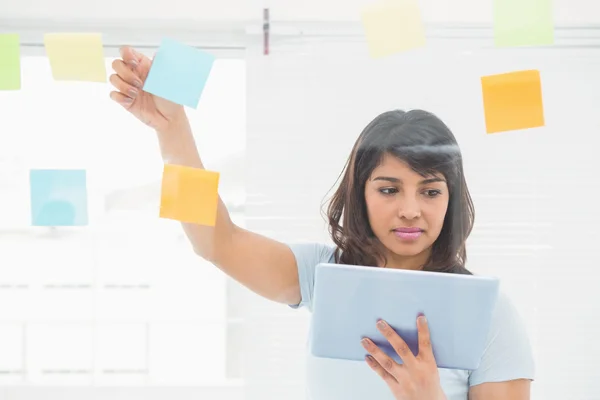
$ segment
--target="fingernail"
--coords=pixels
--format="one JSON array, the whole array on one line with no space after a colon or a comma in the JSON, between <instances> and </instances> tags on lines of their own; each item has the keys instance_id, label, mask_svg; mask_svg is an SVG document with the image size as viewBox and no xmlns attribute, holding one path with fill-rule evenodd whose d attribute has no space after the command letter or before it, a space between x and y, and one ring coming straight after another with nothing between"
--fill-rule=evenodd
<instances>
[{"instance_id":1,"label":"fingernail","mask_svg":"<svg viewBox=\"0 0 600 400\"><path fill-rule=\"evenodd\" d=\"M143 85L141 81L140 80L136 80L135 82L134 80L134 86L136 86L138 88L142 88Z\"/></svg>"},{"instance_id":2,"label":"fingernail","mask_svg":"<svg viewBox=\"0 0 600 400\"><path fill-rule=\"evenodd\" d=\"M128 93L131 98L133 98L137 97L138 93L138 91L134 89L130 89L129 88Z\"/></svg>"},{"instance_id":3,"label":"fingernail","mask_svg":"<svg viewBox=\"0 0 600 400\"><path fill-rule=\"evenodd\" d=\"M134 68L136 68L138 66L138 62L136 60L132 60L128 63Z\"/></svg>"},{"instance_id":4,"label":"fingernail","mask_svg":"<svg viewBox=\"0 0 600 400\"><path fill-rule=\"evenodd\" d=\"M131 104L133 101L133 99L129 97L126 97L123 101L123 103L127 104Z\"/></svg>"},{"instance_id":5,"label":"fingernail","mask_svg":"<svg viewBox=\"0 0 600 400\"><path fill-rule=\"evenodd\" d=\"M370 340L367 338L363 338L361 341L361 342L364 346L368 346L370 344Z\"/></svg>"},{"instance_id":6,"label":"fingernail","mask_svg":"<svg viewBox=\"0 0 600 400\"><path fill-rule=\"evenodd\" d=\"M379 320L377 323L377 325L378 327L383 329L384 328L387 326L386 322L382 320Z\"/></svg>"},{"instance_id":7,"label":"fingernail","mask_svg":"<svg viewBox=\"0 0 600 400\"><path fill-rule=\"evenodd\" d=\"M425 324L427 321L425 316L423 315L422 314L419 318L419 322L422 324Z\"/></svg>"}]
</instances>

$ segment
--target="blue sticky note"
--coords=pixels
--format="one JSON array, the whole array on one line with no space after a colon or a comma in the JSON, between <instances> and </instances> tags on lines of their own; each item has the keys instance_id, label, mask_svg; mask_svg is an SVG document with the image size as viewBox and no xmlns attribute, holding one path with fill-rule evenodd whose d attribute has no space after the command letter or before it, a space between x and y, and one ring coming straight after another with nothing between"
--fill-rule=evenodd
<instances>
[{"instance_id":1,"label":"blue sticky note","mask_svg":"<svg viewBox=\"0 0 600 400\"><path fill-rule=\"evenodd\" d=\"M154 59L142 90L175 103L196 109L213 65L216 58L211 54L168 38L164 38Z\"/></svg>"},{"instance_id":2,"label":"blue sticky note","mask_svg":"<svg viewBox=\"0 0 600 400\"><path fill-rule=\"evenodd\" d=\"M88 224L86 170L49 170L30 170L30 177L31 213L33 226L83 226Z\"/></svg>"}]
</instances>

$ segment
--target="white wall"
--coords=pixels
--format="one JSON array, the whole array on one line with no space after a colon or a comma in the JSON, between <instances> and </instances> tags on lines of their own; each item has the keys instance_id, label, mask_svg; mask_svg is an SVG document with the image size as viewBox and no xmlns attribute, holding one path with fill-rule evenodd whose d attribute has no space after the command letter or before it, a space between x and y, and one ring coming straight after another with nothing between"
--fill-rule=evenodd
<instances>
[{"instance_id":1,"label":"white wall","mask_svg":"<svg viewBox=\"0 0 600 400\"><path fill-rule=\"evenodd\" d=\"M273 21L358 21L361 7L376 0L218 0L171 0L167 2L161 0L20 0L0 0L1 19L71 19L92 20L107 19L120 20L133 19L137 20L152 19L169 21L179 19L199 21L228 21L259 20L262 16L262 8L267 6L271 9ZM486 24L492 21L492 0L420 0L424 21L434 23L465 23ZM600 24L600 3L596 0L554 0L556 23L561 24Z\"/></svg>"}]
</instances>

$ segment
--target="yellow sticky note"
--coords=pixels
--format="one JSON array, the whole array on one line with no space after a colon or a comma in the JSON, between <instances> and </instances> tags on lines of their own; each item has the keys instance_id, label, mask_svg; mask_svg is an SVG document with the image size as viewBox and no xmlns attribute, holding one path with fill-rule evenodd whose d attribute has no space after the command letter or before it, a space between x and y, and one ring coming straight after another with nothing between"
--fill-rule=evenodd
<instances>
[{"instance_id":1,"label":"yellow sticky note","mask_svg":"<svg viewBox=\"0 0 600 400\"><path fill-rule=\"evenodd\" d=\"M540 74L538 70L528 70L481 77L486 128L488 134L506 131L540 127L545 125Z\"/></svg>"},{"instance_id":2,"label":"yellow sticky note","mask_svg":"<svg viewBox=\"0 0 600 400\"><path fill-rule=\"evenodd\" d=\"M50 62L53 78L58 81L76 81L107 82L107 75L101 34L89 33L49 33L45 34L44 41L46 52Z\"/></svg>"},{"instance_id":3,"label":"yellow sticky note","mask_svg":"<svg viewBox=\"0 0 600 400\"><path fill-rule=\"evenodd\" d=\"M190 223L215 227L217 214L219 173L195 168L166 164L163 171L161 195L160 217Z\"/></svg>"},{"instance_id":4,"label":"yellow sticky note","mask_svg":"<svg viewBox=\"0 0 600 400\"><path fill-rule=\"evenodd\" d=\"M419 7L417 0L383 0L364 9L361 18L364 28L371 58L379 58L416 48L425 46L425 32Z\"/></svg>"},{"instance_id":5,"label":"yellow sticky note","mask_svg":"<svg viewBox=\"0 0 600 400\"><path fill-rule=\"evenodd\" d=\"M19 90L21 86L20 44L19 36L16 34L0 34L0 90Z\"/></svg>"}]
</instances>

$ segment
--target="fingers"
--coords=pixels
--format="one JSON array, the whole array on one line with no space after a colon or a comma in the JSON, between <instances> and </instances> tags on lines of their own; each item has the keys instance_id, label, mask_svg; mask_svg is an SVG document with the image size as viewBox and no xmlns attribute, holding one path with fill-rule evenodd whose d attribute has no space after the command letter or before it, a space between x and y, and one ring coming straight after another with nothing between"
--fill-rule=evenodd
<instances>
[{"instance_id":1,"label":"fingers","mask_svg":"<svg viewBox=\"0 0 600 400\"><path fill-rule=\"evenodd\" d=\"M149 72L152 62L148 57L141 53L128 46L125 46L120 48L121 57L125 66L135 72L139 78L143 81L145 80Z\"/></svg>"},{"instance_id":2,"label":"fingers","mask_svg":"<svg viewBox=\"0 0 600 400\"><path fill-rule=\"evenodd\" d=\"M131 69L126 65L124 61L117 59L113 61L112 66L113 69L121 79L130 85L136 88L141 89L143 85L141 78Z\"/></svg>"},{"instance_id":3,"label":"fingers","mask_svg":"<svg viewBox=\"0 0 600 400\"><path fill-rule=\"evenodd\" d=\"M125 63L135 69L140 63L143 56L137 52L132 48L128 46L124 46L119 49L121 57Z\"/></svg>"},{"instance_id":4,"label":"fingers","mask_svg":"<svg viewBox=\"0 0 600 400\"><path fill-rule=\"evenodd\" d=\"M367 364L390 386L398 383L395 377L385 370L377 361L373 356L367 355L366 360Z\"/></svg>"},{"instance_id":5,"label":"fingers","mask_svg":"<svg viewBox=\"0 0 600 400\"><path fill-rule=\"evenodd\" d=\"M425 316L420 316L417 320L418 336L418 340L419 352L418 357L425 360L429 360L434 358L433 353L430 337L429 327Z\"/></svg>"},{"instance_id":6,"label":"fingers","mask_svg":"<svg viewBox=\"0 0 600 400\"><path fill-rule=\"evenodd\" d=\"M361 342L363 346L369 353L385 371L397 379L400 373L401 366L397 363L377 346L368 338L364 338Z\"/></svg>"},{"instance_id":7,"label":"fingers","mask_svg":"<svg viewBox=\"0 0 600 400\"><path fill-rule=\"evenodd\" d=\"M397 354L401 359L403 363L409 367L415 362L415 357L414 355L404 340L384 321L380 320L377 324L377 328L384 336L392 346Z\"/></svg>"},{"instance_id":8,"label":"fingers","mask_svg":"<svg viewBox=\"0 0 600 400\"><path fill-rule=\"evenodd\" d=\"M139 90L135 87L128 83L123 80L119 75L114 74L109 77L110 83L120 92L124 95L129 97L134 100L139 94Z\"/></svg>"},{"instance_id":9,"label":"fingers","mask_svg":"<svg viewBox=\"0 0 600 400\"><path fill-rule=\"evenodd\" d=\"M133 99L118 92L114 91L113 90L110 94L110 98L114 101L120 104L127 109L130 108L133 103Z\"/></svg>"},{"instance_id":10,"label":"fingers","mask_svg":"<svg viewBox=\"0 0 600 400\"><path fill-rule=\"evenodd\" d=\"M138 95L143 85L140 78L121 60L118 59L113 61L112 66L116 74L112 74L109 79L109 81L119 92L111 92L110 95L111 99L126 108L132 107L131 106Z\"/></svg>"}]
</instances>

